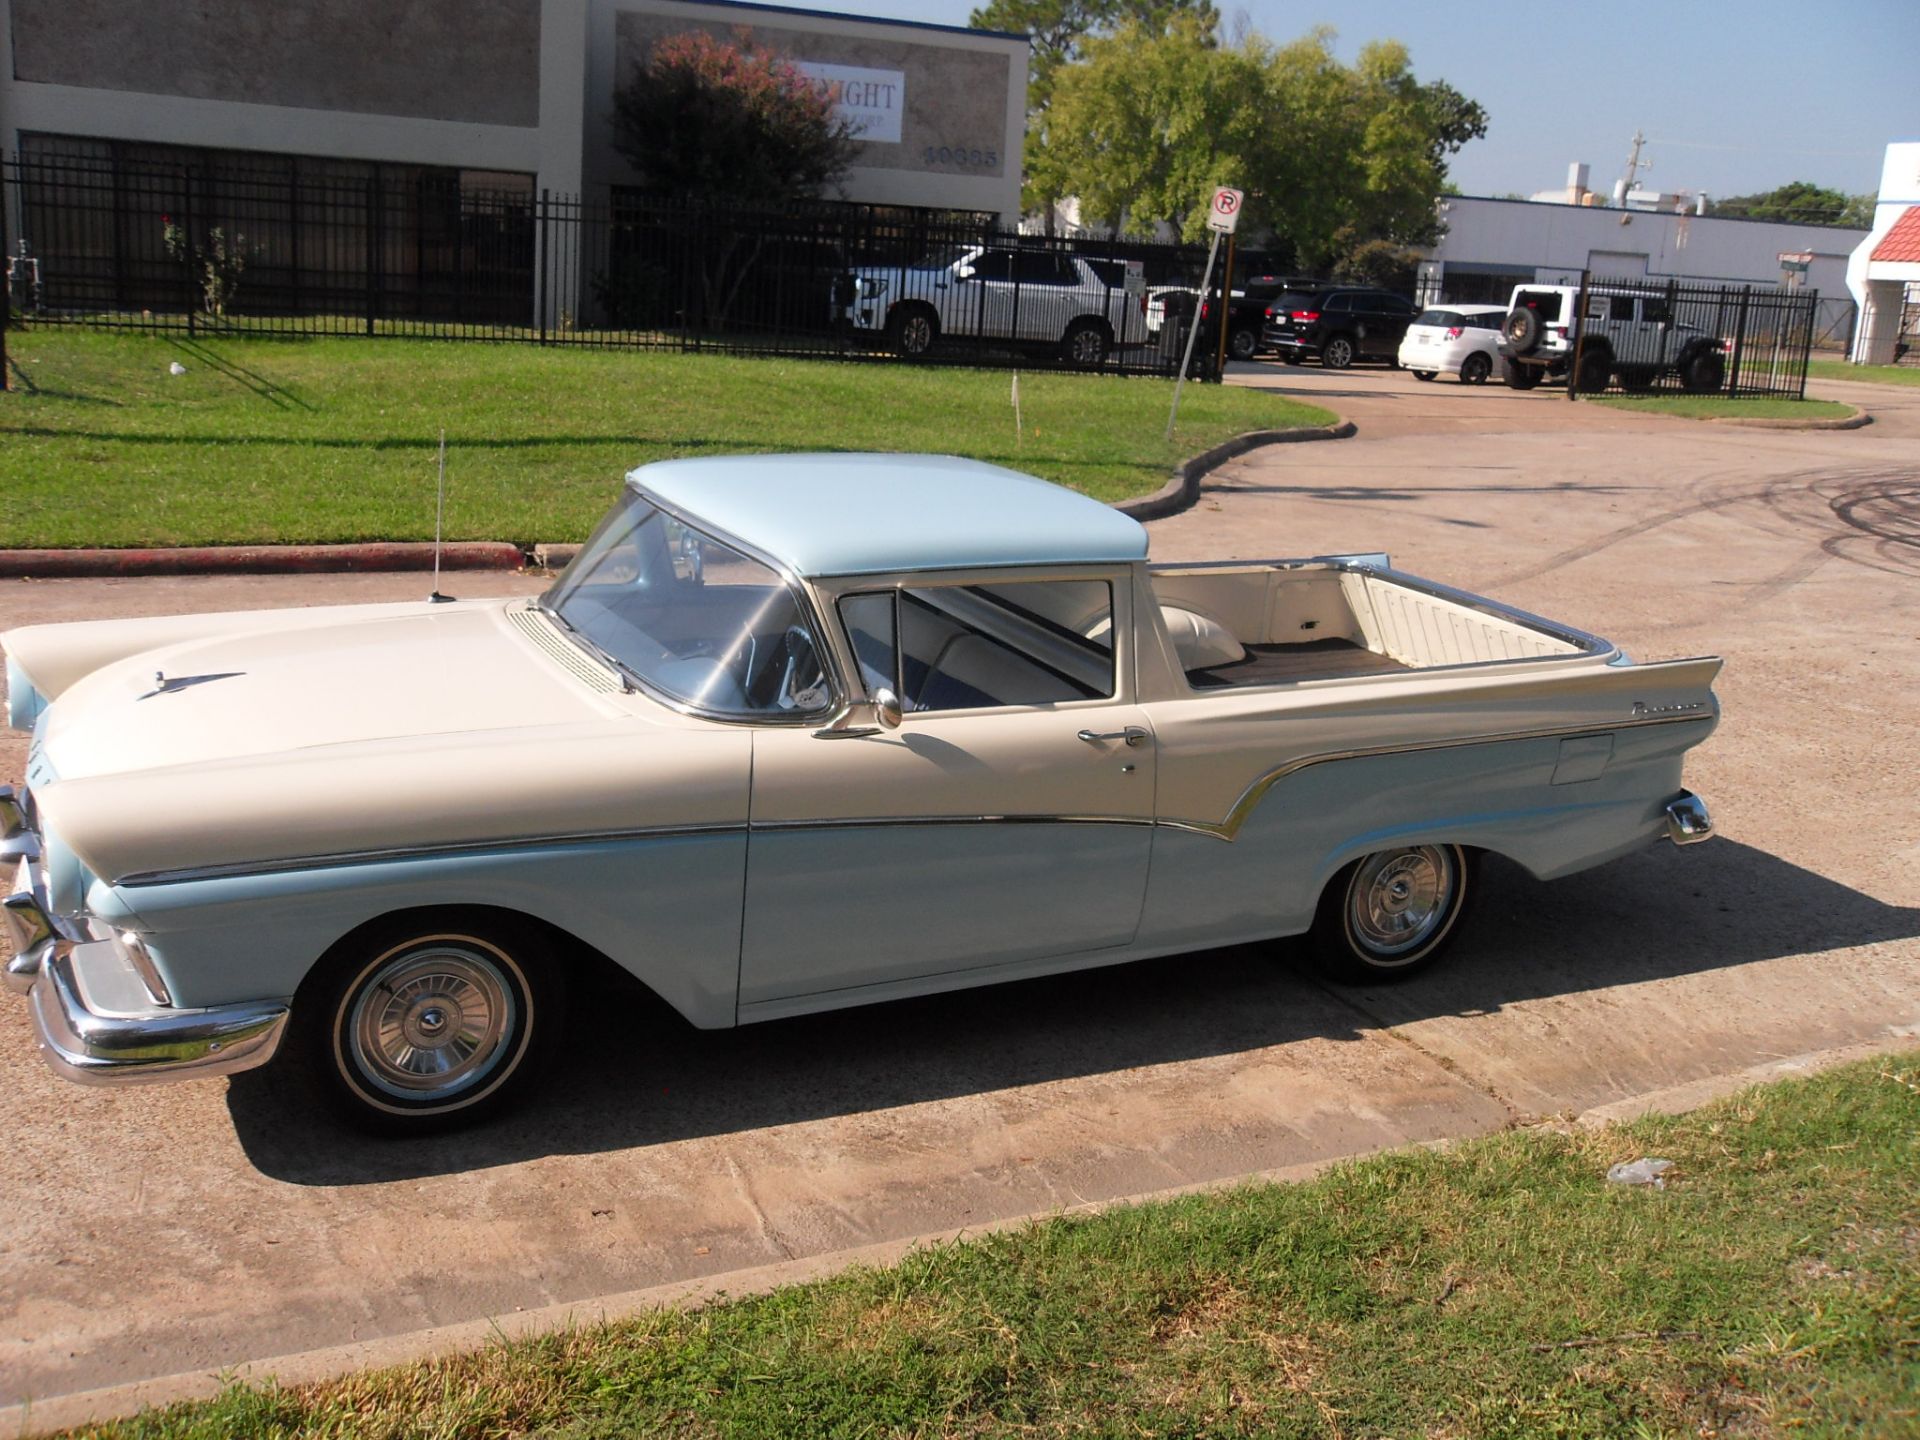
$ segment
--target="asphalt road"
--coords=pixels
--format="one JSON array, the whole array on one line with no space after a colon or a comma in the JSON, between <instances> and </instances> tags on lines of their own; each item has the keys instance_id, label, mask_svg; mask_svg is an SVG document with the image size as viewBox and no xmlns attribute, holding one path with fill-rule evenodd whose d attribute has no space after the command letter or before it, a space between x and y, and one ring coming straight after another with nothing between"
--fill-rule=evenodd
<instances>
[{"instance_id":1,"label":"asphalt road","mask_svg":"<svg viewBox=\"0 0 1920 1440\"><path fill-rule=\"evenodd\" d=\"M375 1143L335 1129L269 1076L112 1092L61 1083L34 1055L24 1005L1 996L0 1406L563 1304L775 1262L1586 1110L1836 1046L1914 1043L1920 1018L1920 392L1851 388L1882 418L1861 432L1787 433L1626 416L1594 405L1392 374L1253 366L1234 378L1323 398L1360 424L1358 439L1258 451L1227 469L1194 510L1152 526L1157 559L1265 557L1387 549L1402 566L1607 635L1643 659L1722 653L1723 728L1689 759L1689 784L1710 800L1723 838L1683 852L1665 846L1552 885L1494 864L1457 950L1440 970L1399 988L1335 989L1306 977L1290 945L1207 952L1084 975L711 1034L691 1033L627 990L579 1008L559 1083L493 1128L425 1143ZM397 598L422 593L423 576L0 582L0 627L56 618ZM475 595L534 588L518 576L458 575L447 588ZM19 776L23 746L0 740L0 775Z\"/></svg>"}]
</instances>

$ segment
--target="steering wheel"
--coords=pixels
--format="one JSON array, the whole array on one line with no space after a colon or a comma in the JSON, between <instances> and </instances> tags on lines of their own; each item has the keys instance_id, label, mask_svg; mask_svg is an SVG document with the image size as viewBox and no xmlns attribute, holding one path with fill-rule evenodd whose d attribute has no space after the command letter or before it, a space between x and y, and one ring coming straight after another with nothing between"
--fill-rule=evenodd
<instances>
[{"instance_id":1,"label":"steering wheel","mask_svg":"<svg viewBox=\"0 0 1920 1440\"><path fill-rule=\"evenodd\" d=\"M813 638L806 627L796 624L788 626L782 638L783 666L773 702L775 707L782 710L815 709L823 702L819 692L824 684L825 676Z\"/></svg>"}]
</instances>

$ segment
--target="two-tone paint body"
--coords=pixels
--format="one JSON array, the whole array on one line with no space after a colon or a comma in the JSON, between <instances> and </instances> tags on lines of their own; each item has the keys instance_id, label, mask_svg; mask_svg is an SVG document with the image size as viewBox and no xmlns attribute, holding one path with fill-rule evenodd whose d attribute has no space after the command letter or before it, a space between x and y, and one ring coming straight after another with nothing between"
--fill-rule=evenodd
<instances>
[{"instance_id":1,"label":"two-tone paint body","mask_svg":"<svg viewBox=\"0 0 1920 1440\"><path fill-rule=\"evenodd\" d=\"M1461 844L1505 854L1543 878L1571 873L1675 832L1682 753L1713 729L1715 659L1635 666L1608 643L1528 616L1541 654L1231 689L1193 689L1167 634L1141 527L1102 506L1006 470L926 457L834 456L670 463L635 471L628 483L689 524L762 554L799 590L830 678L823 709L748 723L665 702L583 651L529 601L385 605L24 627L6 635L11 720L33 731L25 812L5 843L21 879L15 986L31 989L52 1060L75 1079L151 1078L240 1068L267 1059L291 1001L317 958L357 928L398 912L464 906L531 917L610 956L696 1026L712 1027L1306 930L1326 882L1350 860L1392 842ZM898 728L853 723L870 707L836 604L845 594L1003 579L1098 579L1112 586L1115 694L1082 702L907 714ZM210 1035L230 1018L247 1047L141 1046L185 1014ZM1369 556L1319 565L1422 587ZM1438 603L1517 616L1476 598L1426 586Z\"/></svg>"}]
</instances>

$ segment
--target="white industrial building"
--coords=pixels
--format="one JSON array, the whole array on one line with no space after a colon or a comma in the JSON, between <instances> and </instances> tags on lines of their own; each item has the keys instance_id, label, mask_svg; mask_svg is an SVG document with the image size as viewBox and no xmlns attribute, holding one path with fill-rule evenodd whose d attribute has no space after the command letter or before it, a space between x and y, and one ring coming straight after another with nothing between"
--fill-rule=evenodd
<instances>
[{"instance_id":1,"label":"white industrial building","mask_svg":"<svg viewBox=\"0 0 1920 1440\"><path fill-rule=\"evenodd\" d=\"M478 178L491 191L509 184L564 196L623 180L626 167L612 149L609 117L614 89L661 36L699 29L724 37L740 30L844 96L840 106L861 128L862 144L843 186L845 199L881 205L1018 214L1028 61L1026 36L718 0L178 0L0 0L0 155L97 152L181 163L196 151L215 156L420 167Z\"/></svg>"},{"instance_id":2,"label":"white industrial building","mask_svg":"<svg viewBox=\"0 0 1920 1440\"><path fill-rule=\"evenodd\" d=\"M1859 229L1699 215L1691 205L1683 211L1613 208L1585 189L1584 166L1575 166L1569 177L1569 193L1582 192L1584 204L1444 195L1435 202L1444 235L1419 268L1417 298L1423 303L1503 303L1517 284L1578 282L1582 270L1597 276L1813 289L1822 297L1815 337L1843 345L1852 328L1853 306L1847 283L1849 260L1867 232Z\"/></svg>"},{"instance_id":3,"label":"white industrial building","mask_svg":"<svg viewBox=\"0 0 1920 1440\"><path fill-rule=\"evenodd\" d=\"M1854 250L1847 268L1847 284L1859 308L1851 355L1856 364L1889 364L1903 357L1908 349L1920 346L1920 140L1891 143L1886 150L1873 229Z\"/></svg>"}]
</instances>

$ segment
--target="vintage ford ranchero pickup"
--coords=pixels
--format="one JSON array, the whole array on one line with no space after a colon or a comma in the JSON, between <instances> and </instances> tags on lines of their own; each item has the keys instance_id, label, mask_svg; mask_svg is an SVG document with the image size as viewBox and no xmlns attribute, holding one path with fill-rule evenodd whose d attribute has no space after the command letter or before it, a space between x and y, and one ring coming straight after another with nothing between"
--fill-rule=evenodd
<instances>
[{"instance_id":1,"label":"vintage ford ranchero pickup","mask_svg":"<svg viewBox=\"0 0 1920 1440\"><path fill-rule=\"evenodd\" d=\"M428 602L28 626L5 634L10 722L33 733L24 788L0 797L8 869L9 982L27 994L47 1059L69 1079L101 1083L232 1073L268 1062L305 1065L346 1113L377 1129L416 1130L474 1117L518 1090L555 1038L570 966L600 951L698 1027L715 1027L1300 932L1339 977L1393 979L1430 962L1455 932L1487 850L1551 879L1665 839L1687 844L1711 833L1705 806L1681 785L1682 756L1716 725L1715 658L1638 665L1596 637L1392 570L1383 554L1153 567L1140 524L1081 495L993 466L941 457L835 455L679 460L642 467L562 578L538 600Z\"/></svg>"}]
</instances>

